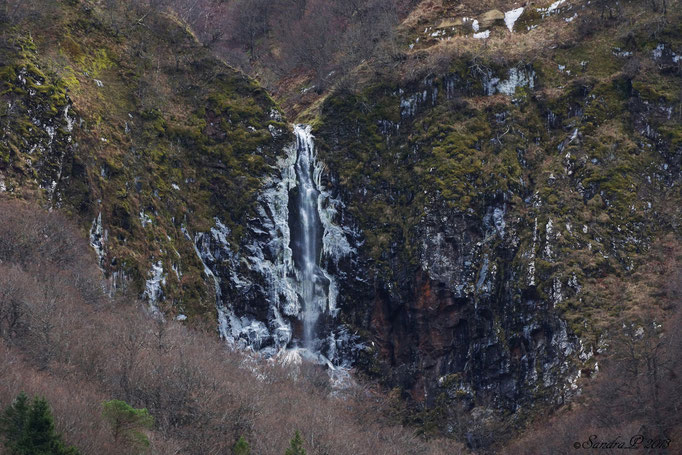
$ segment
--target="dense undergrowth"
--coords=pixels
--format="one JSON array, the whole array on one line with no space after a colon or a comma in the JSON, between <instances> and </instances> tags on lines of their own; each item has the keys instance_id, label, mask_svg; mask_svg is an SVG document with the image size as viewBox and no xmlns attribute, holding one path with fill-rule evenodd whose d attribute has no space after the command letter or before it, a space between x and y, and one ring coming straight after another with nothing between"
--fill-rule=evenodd
<instances>
[{"instance_id":1,"label":"dense undergrowth","mask_svg":"<svg viewBox=\"0 0 682 455\"><path fill-rule=\"evenodd\" d=\"M103 282L91 251L74 226L62 214L49 214L27 203L0 201L0 326L0 406L5 409L20 392L46 397L53 409L57 430L68 444L76 446L83 454L112 454L139 453L140 447L115 435L102 403L115 399L149 411L155 423L147 435L151 444L148 453L169 454L183 453L208 454L228 453L241 436L247 440L253 453L282 455L297 429L303 437L305 448L312 454L348 454L369 453L382 454L461 453L462 447L453 441L425 441L413 435L412 430L392 424L393 405L379 394L357 385L333 391L325 371L311 365L283 365L231 350L211 333L189 328L179 322L157 320L146 314L134 296L108 297L103 291Z\"/></svg>"}]
</instances>

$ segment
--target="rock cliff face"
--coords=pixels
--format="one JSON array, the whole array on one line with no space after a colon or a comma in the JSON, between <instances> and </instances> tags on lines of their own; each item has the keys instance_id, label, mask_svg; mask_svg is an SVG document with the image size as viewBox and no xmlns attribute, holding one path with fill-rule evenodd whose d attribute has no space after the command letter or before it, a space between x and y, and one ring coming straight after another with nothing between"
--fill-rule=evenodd
<instances>
[{"instance_id":1,"label":"rock cliff face","mask_svg":"<svg viewBox=\"0 0 682 455\"><path fill-rule=\"evenodd\" d=\"M340 306L352 326L367 334L376 364L364 358L360 363L433 409L441 407L444 413L456 403L526 413L539 403L561 404L579 392L579 378L593 374L608 322L628 307L626 302L615 302L603 291L602 280L623 279L644 263L651 240L667 230L664 212L671 199L678 199L680 143L661 132L678 128L666 114L673 107L661 98L654 102L642 88L640 77L618 72L605 74L602 65L624 66L628 60L613 54L605 61L582 61L583 77L572 81L565 77L566 68L548 68L545 63L500 65L490 62L455 60L448 71L408 84L380 83L355 93L338 93L326 101L316 134L323 141L321 157L331 167L342 200L347 203L347 217L360 226L365 243L357 246L362 267L346 270L346 279L340 280ZM656 63L663 45L647 46L639 53L640 64L656 66L660 72L647 78L679 81L679 70L673 75ZM673 209L673 223L679 230L679 210ZM556 72L566 86L556 87Z\"/></svg>"},{"instance_id":2,"label":"rock cliff face","mask_svg":"<svg viewBox=\"0 0 682 455\"><path fill-rule=\"evenodd\" d=\"M41 29L29 20L20 31L2 22L3 39L0 44L3 106L0 145L0 190L5 197L33 197L51 208L59 208L79 217L88 234L100 266L111 281L110 291L127 290L148 301L150 312L214 325L216 316L215 278L223 281L239 272L239 246L251 244L259 235L245 231L253 218L268 218L258 200L265 183L278 178L279 162L288 156L285 148L294 140L276 104L256 83L210 55L172 15L150 14L144 27L133 27L123 39L113 18L88 2L71 2L55 8L37 8L35 14L52 14L48 27ZM256 326L244 331L255 337ZM215 262L216 275L211 275L211 261Z\"/></svg>"}]
</instances>

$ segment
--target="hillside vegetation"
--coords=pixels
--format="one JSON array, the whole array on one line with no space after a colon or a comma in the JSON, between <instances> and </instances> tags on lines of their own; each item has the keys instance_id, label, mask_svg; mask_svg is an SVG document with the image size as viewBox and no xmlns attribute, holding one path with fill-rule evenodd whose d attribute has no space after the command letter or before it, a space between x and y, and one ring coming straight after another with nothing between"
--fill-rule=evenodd
<instances>
[{"instance_id":1,"label":"hillside vegetation","mask_svg":"<svg viewBox=\"0 0 682 455\"><path fill-rule=\"evenodd\" d=\"M145 408L154 420L151 430L141 429L149 445L146 454L228 454L241 436L247 441L253 453L282 455L298 429L309 453L357 454L370 452L378 454L463 454L460 444L447 440L426 442L392 422L393 404L381 395L351 383L341 389L331 389L327 374L316 366L301 364L286 365L231 350L211 333L190 329L181 323L152 318L134 296L124 295L112 299L102 292L103 283L92 253L79 232L63 215L47 213L23 202L0 201L0 333L0 407L7 408L21 391L46 398L53 409L57 431L83 454L140 454L139 440L118 436L104 404L118 399L136 408Z\"/></svg>"},{"instance_id":2,"label":"hillside vegetation","mask_svg":"<svg viewBox=\"0 0 682 455\"><path fill-rule=\"evenodd\" d=\"M162 294L149 295L168 311L213 324L215 312L212 284L204 283L202 266L188 237L210 228L218 216L227 227L231 244L239 244L247 218L254 216L254 203L264 176L268 175L284 145L290 140L277 105L257 83L215 58L175 16L150 4L133 2L118 11L98 2L63 1L3 2L4 19L0 22L1 91L0 188L5 195L35 199L42 204L78 216L82 227L88 229L100 256L99 266L109 274L111 288L131 286L141 292L157 270L162 270L164 284Z\"/></svg>"},{"instance_id":3,"label":"hillside vegetation","mask_svg":"<svg viewBox=\"0 0 682 455\"><path fill-rule=\"evenodd\" d=\"M282 454L301 445L311 454L569 453L595 433L605 441L633 436L672 441L668 454L680 448L680 309L682 291L682 6L679 0L397 1L137 0L0 0L0 366L0 408L11 410L16 396L45 397L64 444L85 453L230 454ZM281 163L294 141L290 121L309 122L314 136L317 186L325 186L327 216L350 255L325 264L338 283L338 328L354 343L343 378L284 353L266 360L260 354L260 328L281 316L269 282L290 241L291 207L263 189L279 184L287 198L295 193ZM244 317L240 351L217 337L218 307ZM120 415L139 417L129 433L121 429ZM296 332L298 314L287 314Z\"/></svg>"}]
</instances>

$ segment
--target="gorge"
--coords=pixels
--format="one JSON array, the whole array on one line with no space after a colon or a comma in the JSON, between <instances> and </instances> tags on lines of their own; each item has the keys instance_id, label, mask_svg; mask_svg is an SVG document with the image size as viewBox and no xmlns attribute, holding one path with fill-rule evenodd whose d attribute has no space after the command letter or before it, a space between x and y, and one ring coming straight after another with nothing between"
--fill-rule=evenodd
<instances>
[{"instance_id":1,"label":"gorge","mask_svg":"<svg viewBox=\"0 0 682 455\"><path fill-rule=\"evenodd\" d=\"M677 352L670 327L679 305L682 153L682 31L681 10L663 2L541 1L534 3L371 0L367 2L233 0L229 2L196 1L194 10L178 2L97 2L89 0L36 1L34 6L8 0L0 8L0 203L8 208L0 217L0 309L0 354L23 359L36 377L82 377L108 399L120 398L159 417L153 432L159 440L179 438L186 453L228 453L241 435L260 436L257 453L279 455L297 428L313 453L363 453L384 436L410 454L442 453L428 441L451 440L476 453L498 453L511 441L547 434L550 418L581 429L603 426L600 403L618 402L603 384L659 380L650 390L676 390L669 376L651 375L642 363L663 339L669 356ZM69 279L68 289L42 302L50 287L37 284L47 276ZM656 417L654 410L642 407L627 414L627 431ZM308 387L325 406L286 398ZM332 423L350 415L357 426L346 434ZM65 235L57 253L37 240ZM43 293L30 293L14 283L22 276ZM33 242L40 261L18 258ZM344 446L352 432L374 442ZM59 256L79 255L62 275ZM75 336L92 339L97 348L81 350ZM82 328L60 320L85 314ZM615 374L626 359L639 368ZM200 427L203 449L190 450Z\"/></svg>"}]
</instances>

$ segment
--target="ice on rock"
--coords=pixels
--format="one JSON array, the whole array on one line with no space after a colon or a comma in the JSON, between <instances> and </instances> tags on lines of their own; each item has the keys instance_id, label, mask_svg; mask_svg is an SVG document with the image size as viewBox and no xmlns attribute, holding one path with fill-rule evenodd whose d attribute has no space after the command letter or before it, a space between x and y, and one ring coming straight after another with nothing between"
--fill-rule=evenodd
<instances>
[{"instance_id":1,"label":"ice on rock","mask_svg":"<svg viewBox=\"0 0 682 455\"><path fill-rule=\"evenodd\" d=\"M547 259L551 261L553 256L551 245L553 238L553 222L550 217L546 225L546 241L545 248L544 252Z\"/></svg>"},{"instance_id":2,"label":"ice on rock","mask_svg":"<svg viewBox=\"0 0 682 455\"><path fill-rule=\"evenodd\" d=\"M324 230L322 239L323 249L322 251L323 255L330 257L337 266L340 259L351 254L355 254L356 250L349 243L346 229L339 225L335 224L335 220L340 210L343 206L342 202L332 197L322 186L320 180L322 166L316 164L315 173L315 179L320 190L317 203L318 205L318 213Z\"/></svg>"},{"instance_id":3,"label":"ice on rock","mask_svg":"<svg viewBox=\"0 0 682 455\"><path fill-rule=\"evenodd\" d=\"M508 78L500 82L497 86L497 91L500 93L511 96L515 93L517 87L527 87L533 90L535 76L534 72L523 70L516 68L510 68L508 74Z\"/></svg>"},{"instance_id":4,"label":"ice on rock","mask_svg":"<svg viewBox=\"0 0 682 455\"><path fill-rule=\"evenodd\" d=\"M196 254L203 267L204 274L213 281L216 302L218 321L218 327L221 338L229 341L234 342L239 333L236 324L230 325L229 321L236 322L236 318L229 309L224 306L222 295L221 282L219 278L208 265L206 261L215 262L215 258L211 252L208 236L205 234L198 234L193 238L189 233L187 229L183 226L181 230L187 239L191 241Z\"/></svg>"},{"instance_id":5,"label":"ice on rock","mask_svg":"<svg viewBox=\"0 0 682 455\"><path fill-rule=\"evenodd\" d=\"M159 308L155 305L163 295L162 286L165 286L166 280L161 260L152 264L152 267L150 271L151 277L145 282L145 289L142 296L147 299L153 314L160 314Z\"/></svg>"},{"instance_id":6,"label":"ice on rock","mask_svg":"<svg viewBox=\"0 0 682 455\"><path fill-rule=\"evenodd\" d=\"M90 231L89 240L90 238L90 244L94 249L98 259L98 263L101 268L103 265L105 252L104 251L107 238L107 232L103 229L102 222L102 216L101 211L97 217L93 220Z\"/></svg>"},{"instance_id":7,"label":"ice on rock","mask_svg":"<svg viewBox=\"0 0 682 455\"><path fill-rule=\"evenodd\" d=\"M502 209L498 207L493 210L493 220L495 227L499 234L502 239L504 237L506 224L504 218L505 211L503 207Z\"/></svg>"},{"instance_id":8,"label":"ice on rock","mask_svg":"<svg viewBox=\"0 0 682 455\"><path fill-rule=\"evenodd\" d=\"M343 205L323 184L324 165L316 158L310 125L295 125L296 143L286 147L285 154L273 169L272 175L264 181L256 206L256 217L248 222L246 240L239 248L229 244L230 230L218 217L209 232L192 235L183 227L184 234L193 243L196 254L203 266L205 275L214 282L220 334L224 339L239 346L257 351L266 356L284 355L286 362L296 362L296 356L302 356L324 364L333 365L329 357L321 354L329 334L318 333L322 327L317 327L316 320L324 313L333 318L337 315L336 302L339 290L335 278L323 264L338 264L342 258L356 253L348 238L355 232L338 224ZM267 306L258 310L267 317L241 313L227 298L226 289L230 289L230 296L263 296ZM293 340L292 322L297 319L303 323L305 335L303 340ZM286 354L277 354L297 346L307 348ZM330 347L332 361L340 353ZM294 248L301 248L294 260ZM296 223L293 239L291 222ZM353 337L344 337L339 343L348 341ZM296 200L290 195L299 195Z\"/></svg>"},{"instance_id":9,"label":"ice on rock","mask_svg":"<svg viewBox=\"0 0 682 455\"><path fill-rule=\"evenodd\" d=\"M499 93L511 96L514 95L518 87L526 87L533 89L535 85L535 74L532 69L518 68L509 68L507 79L502 80L497 77L493 77L493 73L489 72L483 76L483 85L485 94L489 96Z\"/></svg>"}]
</instances>

